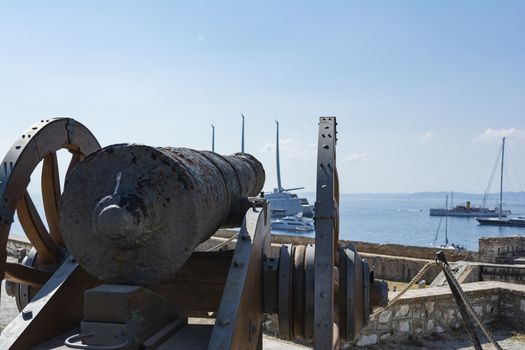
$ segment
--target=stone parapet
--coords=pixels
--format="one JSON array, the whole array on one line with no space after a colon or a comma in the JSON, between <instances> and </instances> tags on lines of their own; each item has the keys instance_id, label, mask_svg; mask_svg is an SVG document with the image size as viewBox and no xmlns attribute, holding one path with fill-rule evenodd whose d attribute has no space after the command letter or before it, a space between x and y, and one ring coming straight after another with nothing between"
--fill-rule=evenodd
<instances>
[{"instance_id":1,"label":"stone parapet","mask_svg":"<svg viewBox=\"0 0 525 350\"><path fill-rule=\"evenodd\" d=\"M423 289L410 290L393 306L389 309L384 311L371 320L356 343L360 347L394 340L400 341L458 330L462 325L463 321L455 301L448 287L435 287ZM497 319L511 320L519 322L523 325L525 321L525 286L521 285L499 282L476 282L461 285L476 313L480 316L484 323L489 323ZM395 296L395 292L390 294L389 299Z\"/></svg>"}]
</instances>

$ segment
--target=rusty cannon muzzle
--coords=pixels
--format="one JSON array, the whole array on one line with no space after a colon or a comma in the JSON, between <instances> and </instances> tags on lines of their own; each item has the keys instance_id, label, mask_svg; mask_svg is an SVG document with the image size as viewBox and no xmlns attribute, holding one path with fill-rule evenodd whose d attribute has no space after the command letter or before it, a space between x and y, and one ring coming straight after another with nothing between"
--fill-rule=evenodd
<instances>
[{"instance_id":1,"label":"rusty cannon muzzle","mask_svg":"<svg viewBox=\"0 0 525 350\"><path fill-rule=\"evenodd\" d=\"M200 243L209 238L218 228L228 226L239 226L248 204L247 197L257 195L262 189L266 175L261 163L249 154L222 156L212 152L178 148L159 148L130 144L122 144L105 147L85 158L67 178L60 204L60 223L65 244L72 255L86 271L102 280L121 283L146 285L171 279Z\"/></svg>"}]
</instances>

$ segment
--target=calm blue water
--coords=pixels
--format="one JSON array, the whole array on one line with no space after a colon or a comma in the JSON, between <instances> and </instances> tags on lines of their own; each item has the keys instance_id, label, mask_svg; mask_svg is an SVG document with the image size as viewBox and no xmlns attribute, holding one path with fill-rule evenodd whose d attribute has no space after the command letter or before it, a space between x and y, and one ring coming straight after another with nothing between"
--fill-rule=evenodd
<instances>
[{"instance_id":1,"label":"calm blue water","mask_svg":"<svg viewBox=\"0 0 525 350\"><path fill-rule=\"evenodd\" d=\"M378 243L394 243L421 246L430 246L434 239L440 218L428 216L428 209L432 207L444 207L445 194L425 193L416 194L343 194L340 198L340 238ZM448 230L449 242L463 245L470 250L478 250L478 238L485 236L525 235L525 228L516 228L480 226L474 218L460 218L448 217ZM505 195L505 208L510 210L515 214L525 215L525 193ZM481 195L470 195L454 194L454 204L458 204L470 199L474 205L479 205L481 201ZM437 244L444 244L444 218ZM15 234L23 234L17 221L12 227L11 232ZM310 193L299 194L308 198L310 203L314 203L316 194ZM34 194L33 199L37 208L42 208L40 197ZM495 195L491 197L487 203L489 207L494 207L497 203ZM313 236L313 232L305 235Z\"/></svg>"},{"instance_id":2,"label":"calm blue water","mask_svg":"<svg viewBox=\"0 0 525 350\"><path fill-rule=\"evenodd\" d=\"M427 210L432 207L444 207L445 194L420 193L422 194L345 194L340 196L340 238L378 243L394 243L421 246L431 246L439 224L440 217L430 217ZM448 217L448 235L450 243L460 244L471 250L478 250L478 238L485 236L525 235L525 228L516 228L480 226L474 218L460 218ZM525 194L521 193L512 196L506 201L504 207L511 210L513 214L525 214ZM481 203L481 196L477 195L464 196L459 194L454 194L454 206L469 199L476 206ZM445 240L444 233L445 221L444 217L436 244L443 244ZM494 207L497 202L494 195L487 201L488 207ZM310 203L314 203L315 195L310 193L304 193Z\"/></svg>"}]
</instances>

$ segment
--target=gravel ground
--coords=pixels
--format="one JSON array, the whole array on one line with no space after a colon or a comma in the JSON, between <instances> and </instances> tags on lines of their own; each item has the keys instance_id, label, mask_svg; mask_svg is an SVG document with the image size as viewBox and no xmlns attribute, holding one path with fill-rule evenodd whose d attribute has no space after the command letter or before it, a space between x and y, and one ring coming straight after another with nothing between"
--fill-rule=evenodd
<instances>
[{"instance_id":1,"label":"gravel ground","mask_svg":"<svg viewBox=\"0 0 525 350\"><path fill-rule=\"evenodd\" d=\"M0 288L1 288L0 307L0 331L19 313L14 298L10 297L6 294L4 285L6 281L2 281ZM8 257L8 262L16 262L16 259Z\"/></svg>"}]
</instances>

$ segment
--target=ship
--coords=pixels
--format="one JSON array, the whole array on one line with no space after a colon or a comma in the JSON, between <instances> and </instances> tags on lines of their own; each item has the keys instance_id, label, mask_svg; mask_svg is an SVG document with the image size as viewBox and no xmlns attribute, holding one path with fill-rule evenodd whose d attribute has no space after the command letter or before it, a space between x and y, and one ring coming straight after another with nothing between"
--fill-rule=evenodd
<instances>
[{"instance_id":1,"label":"ship","mask_svg":"<svg viewBox=\"0 0 525 350\"><path fill-rule=\"evenodd\" d=\"M466 204L461 204L449 209L441 208L433 208L429 209L429 216L443 216L466 217L487 217L487 218L500 216L499 208L490 209L482 207L476 207L472 206L470 201L466 201ZM502 210L501 215L503 218L511 214L510 210Z\"/></svg>"},{"instance_id":2,"label":"ship","mask_svg":"<svg viewBox=\"0 0 525 350\"><path fill-rule=\"evenodd\" d=\"M304 232L315 231L313 220L305 218L299 214L294 216L287 216L283 218L277 219L272 220L271 224L272 230L278 230L293 231Z\"/></svg>"},{"instance_id":3,"label":"ship","mask_svg":"<svg viewBox=\"0 0 525 350\"><path fill-rule=\"evenodd\" d=\"M281 182L279 143L279 122L275 120L276 124L276 162L277 184L277 188L274 188L273 192L268 192L264 193L264 197L270 204L272 220L287 217L293 217L299 214L306 218L310 218L314 216L314 206L310 204L306 198L302 198L291 191L304 189L301 187L287 189L283 188Z\"/></svg>"},{"instance_id":4,"label":"ship","mask_svg":"<svg viewBox=\"0 0 525 350\"><path fill-rule=\"evenodd\" d=\"M525 227L525 217L508 218L503 215L499 215L498 217L493 217L489 218L483 217L477 217L476 219L480 225L502 226L515 227ZM507 139L503 136L502 142L500 155L501 155L500 187L499 198L499 212L503 213L502 205L503 203L503 179L504 169L505 147L505 140Z\"/></svg>"}]
</instances>

